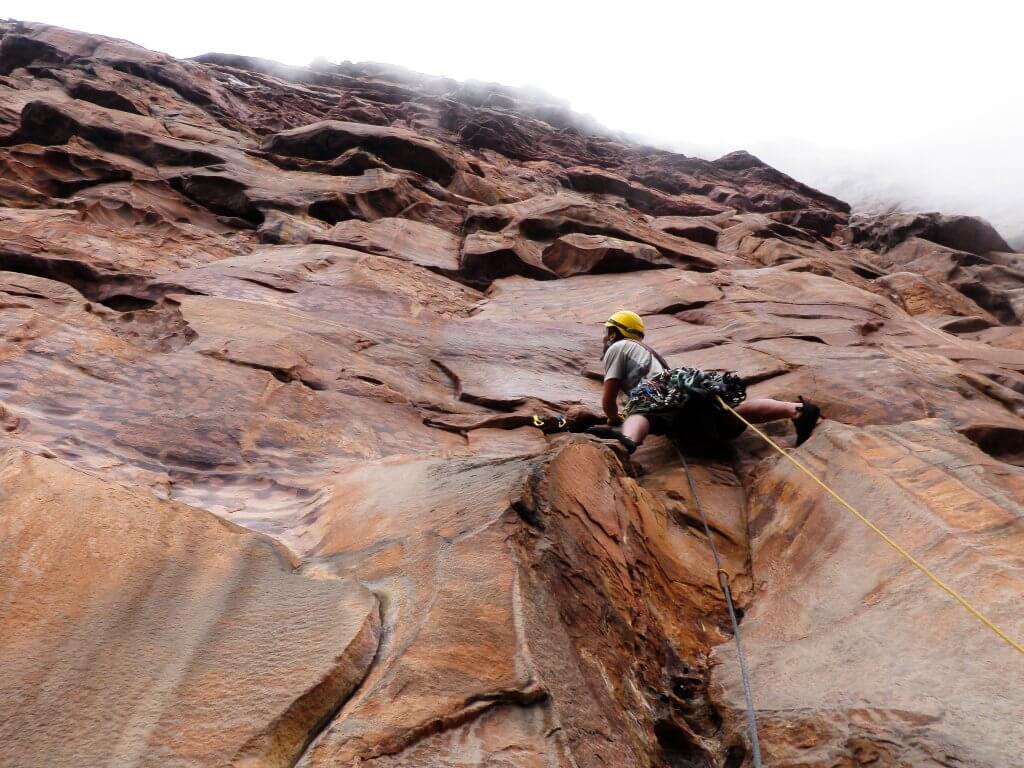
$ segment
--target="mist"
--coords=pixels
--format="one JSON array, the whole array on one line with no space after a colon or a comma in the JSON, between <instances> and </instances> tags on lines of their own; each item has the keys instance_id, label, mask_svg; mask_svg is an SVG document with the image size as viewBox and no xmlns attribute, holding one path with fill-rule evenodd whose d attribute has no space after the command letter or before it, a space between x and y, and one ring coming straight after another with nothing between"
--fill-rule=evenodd
<instances>
[{"instance_id":1,"label":"mist","mask_svg":"<svg viewBox=\"0 0 1024 768\"><path fill-rule=\"evenodd\" d=\"M7 0L2 14L124 39L183 58L213 51L256 56L302 66L316 59L381 62L435 75L549 92L612 131L642 137L656 145L709 159L742 148L802 181L848 201L860 210L934 210L983 216L1019 247L1024 246L1024 103L1019 97L1022 64L1020 40L1024 11L1018 4L981 0L970 3L863 0L855 5L794 0L779 4L737 0L727 4L524 0L506 6L460 0L432 3L308 3L286 8L280 2L208 3L186 0L158 10L119 0L88 4L58 0Z\"/></svg>"},{"instance_id":2,"label":"mist","mask_svg":"<svg viewBox=\"0 0 1024 768\"><path fill-rule=\"evenodd\" d=\"M895 211L917 212L930 211L978 216L990 222L1015 249L1024 249L1024 157L1018 137L1024 137L1024 124L1015 135L989 141L976 137L958 137L925 145L895 144L862 150L822 146L795 137L764 141L753 141L743 148L792 177L850 203L854 213L874 214ZM660 146L695 156L712 159L736 148L728 145L710 145L647 139Z\"/></svg>"}]
</instances>

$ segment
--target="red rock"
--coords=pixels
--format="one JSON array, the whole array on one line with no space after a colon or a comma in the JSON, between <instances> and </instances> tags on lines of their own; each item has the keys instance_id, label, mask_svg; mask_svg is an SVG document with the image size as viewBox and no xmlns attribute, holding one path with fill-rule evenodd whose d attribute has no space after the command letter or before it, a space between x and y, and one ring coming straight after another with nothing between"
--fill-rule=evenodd
<instances>
[{"instance_id":1,"label":"red rock","mask_svg":"<svg viewBox=\"0 0 1024 768\"><path fill-rule=\"evenodd\" d=\"M137 102L115 90L81 80L65 81L65 87L68 93L72 98L92 103L105 108L118 110L135 114L147 114L145 105Z\"/></svg>"},{"instance_id":2,"label":"red rock","mask_svg":"<svg viewBox=\"0 0 1024 768\"><path fill-rule=\"evenodd\" d=\"M223 158L219 155L164 134L163 127L147 118L136 117L137 128L110 128L112 122L120 122L125 118L114 118L115 112L94 107L86 108L77 105L74 109L42 101L32 101L25 105L17 131L1 140L0 144L7 146L26 143L49 145L60 145L75 137L91 142L103 149L137 159L151 165L209 165L223 162Z\"/></svg>"},{"instance_id":3,"label":"red rock","mask_svg":"<svg viewBox=\"0 0 1024 768\"><path fill-rule=\"evenodd\" d=\"M819 237L815 233L797 228L777 221L765 215L759 214L741 214L728 219L719 236L718 247L730 253L740 247L744 239L752 236L761 239L780 239L800 243L816 243L830 249L835 249L835 245Z\"/></svg>"},{"instance_id":4,"label":"red rock","mask_svg":"<svg viewBox=\"0 0 1024 768\"><path fill-rule=\"evenodd\" d=\"M406 260L443 273L456 274L459 269L459 238L440 228L407 219L393 218L382 218L371 223L355 220L341 222L323 234L316 237L314 242L339 245L368 253L377 254Z\"/></svg>"},{"instance_id":5,"label":"red rock","mask_svg":"<svg viewBox=\"0 0 1024 768\"><path fill-rule=\"evenodd\" d=\"M654 225L659 229L669 234L716 247L721 228L719 225L707 218L680 216L662 216L654 219Z\"/></svg>"},{"instance_id":6,"label":"red rock","mask_svg":"<svg viewBox=\"0 0 1024 768\"><path fill-rule=\"evenodd\" d=\"M787 270L808 272L838 279L845 283L873 292L880 292L880 286L873 282L882 277L883 273L869 258L854 250L832 251L811 247L808 243L771 233L766 237L742 234L744 226L731 227L723 239L723 243L733 242L737 232L741 233L736 248L736 253L751 262L768 267L778 266Z\"/></svg>"},{"instance_id":7,"label":"red rock","mask_svg":"<svg viewBox=\"0 0 1024 768\"><path fill-rule=\"evenodd\" d=\"M961 216L947 216L937 213L920 214L892 214L851 222L854 242L876 250L888 250L913 237L925 239L954 250L965 251L978 255L994 251L1007 252L1013 251L1003 238L985 221L977 217Z\"/></svg>"},{"instance_id":8,"label":"red rock","mask_svg":"<svg viewBox=\"0 0 1024 768\"><path fill-rule=\"evenodd\" d=\"M470 284L485 288L496 279L516 275L520 275L534 279L554 279L557 274L544 265L542 260L543 244L521 237L512 232L477 231L466 236L463 245L460 267L460 272Z\"/></svg>"},{"instance_id":9,"label":"red rock","mask_svg":"<svg viewBox=\"0 0 1024 768\"><path fill-rule=\"evenodd\" d=\"M316 238L324 234L326 228L323 223L308 216L295 216L276 210L266 210L263 215L263 220L257 228L256 235L260 242L281 245L300 245L310 243Z\"/></svg>"},{"instance_id":10,"label":"red rock","mask_svg":"<svg viewBox=\"0 0 1024 768\"><path fill-rule=\"evenodd\" d=\"M910 229L847 227L848 207L740 152L712 162L628 143L545 97L363 63L293 67L216 53L185 63L125 43L21 22L0 22L0 197L0 528L0 598L14 618L0 635L0 734L17 764L470 766L745 765L751 760L729 622L691 488L669 441L653 436L633 455L579 433L600 420L602 322L617 308L641 312L650 342L677 364L737 370L754 395L821 403L827 420L796 454L1019 638L1019 488L1024 457L1024 356L1019 334L1022 258L985 239L985 227L912 216ZM1011 652L968 613L922 579L748 430L725 457L687 459L740 609L767 765L957 764L1003 768L1016 759L1021 705ZM785 446L793 443L786 422L765 427Z\"/></svg>"},{"instance_id":11,"label":"red rock","mask_svg":"<svg viewBox=\"0 0 1024 768\"><path fill-rule=\"evenodd\" d=\"M846 217L833 211L817 208L811 209L777 211L768 214L770 218L788 225L816 233L825 237L832 237L838 228L846 225L847 221Z\"/></svg>"},{"instance_id":12,"label":"red rock","mask_svg":"<svg viewBox=\"0 0 1024 768\"><path fill-rule=\"evenodd\" d=\"M76 765L86 761L157 765L176 762L285 764L301 755L308 732L342 705L366 675L380 644L380 608L374 595L355 581L319 581L293 573L293 556L267 537L249 533L208 513L99 480L52 461L9 450L0 456L4 493L2 574L5 594L5 631L0 653L6 672L0 685L5 747L24 764ZM39 494L46 494L46 517L38 516Z\"/></svg>"},{"instance_id":13,"label":"red rock","mask_svg":"<svg viewBox=\"0 0 1024 768\"><path fill-rule=\"evenodd\" d=\"M624 177L598 168L578 167L565 170L565 176L571 189L589 193L613 195L623 198L630 206L649 214L659 216L705 216L723 212L728 208L694 196L682 200L682 196L674 197L629 181Z\"/></svg>"},{"instance_id":14,"label":"red rock","mask_svg":"<svg viewBox=\"0 0 1024 768\"><path fill-rule=\"evenodd\" d=\"M372 154L356 146L343 152L329 162L329 167L335 172L341 175L360 175L367 170L377 168L389 170L390 166Z\"/></svg>"},{"instance_id":15,"label":"red rock","mask_svg":"<svg viewBox=\"0 0 1024 768\"><path fill-rule=\"evenodd\" d=\"M892 291L909 314L916 316L924 314L949 315L984 318L991 325L996 323L986 311L948 285L913 272L896 272L878 279L879 283Z\"/></svg>"},{"instance_id":16,"label":"red rock","mask_svg":"<svg viewBox=\"0 0 1024 768\"><path fill-rule=\"evenodd\" d=\"M131 180L132 174L128 168L116 166L93 152L80 151L70 148L47 148L30 145L24 145L14 149L0 150L0 174L7 178L33 188L44 195L57 198L68 197L81 190L97 184Z\"/></svg>"},{"instance_id":17,"label":"red rock","mask_svg":"<svg viewBox=\"0 0 1024 768\"><path fill-rule=\"evenodd\" d=\"M485 207L470 207L466 226L472 230L502 231L505 235L538 243L549 242L561 235L576 232L605 235L619 239L630 240L653 246L667 259L700 270L707 270L724 263L721 254L694 242L672 236L653 227L644 219L630 216L613 207L599 205L588 199L569 194L561 194L548 197L539 197L513 204Z\"/></svg>"},{"instance_id":18,"label":"red rock","mask_svg":"<svg viewBox=\"0 0 1024 768\"><path fill-rule=\"evenodd\" d=\"M854 743L867 760L890 764L925 765L951 759L989 767L1014 762L1021 724L1002 695L1024 680L1012 650L959 615L964 611L841 507L824 502L819 489L786 463L756 474L750 520L755 572L760 574L765 597L757 599L743 622L752 682L762 714L766 764L827 764L848 757ZM967 443L940 422L925 420L863 430L830 423L808 442L806 461L844 496L865 499L864 486L870 484L872 503L861 506L871 519L983 607L987 614L1018 635L1024 628L1015 607L1022 597L1020 582L1002 569L1020 570L1021 562L1007 556L1024 541L1024 530L1014 502L998 501L1020 498L1023 478ZM724 689L723 706L743 708L732 650L724 645L713 677ZM828 717L789 714L793 705L831 711ZM809 589L823 597L811 604L799 597ZM864 701L885 700L884 707L864 708ZM770 500L781 493L788 499L784 508ZM970 714L978 706L988 713L981 721Z\"/></svg>"},{"instance_id":19,"label":"red rock","mask_svg":"<svg viewBox=\"0 0 1024 768\"><path fill-rule=\"evenodd\" d=\"M194 201L216 212L256 224L262 221L266 209L306 215L330 224L352 218L372 219L397 215L411 205L430 200L429 196L408 182L403 176L378 170L369 170L359 176L326 176L295 172L270 172L254 163L225 170L201 169L191 170L171 178L172 186Z\"/></svg>"},{"instance_id":20,"label":"red rock","mask_svg":"<svg viewBox=\"0 0 1024 768\"><path fill-rule=\"evenodd\" d=\"M450 183L457 166L448 152L441 146L406 130L337 121L323 121L276 134L264 141L264 148L268 151L322 160L331 160L354 148L362 148L382 159L390 165L415 171L442 184Z\"/></svg>"},{"instance_id":21,"label":"red rock","mask_svg":"<svg viewBox=\"0 0 1024 768\"><path fill-rule=\"evenodd\" d=\"M825 208L842 213L849 213L850 207L845 203L811 188L791 178L744 151L736 151L728 154L713 161L716 167L734 172L740 179L749 183L754 189L763 184L766 190L747 195L755 204L754 210L794 210L807 207L802 200L809 200L822 204Z\"/></svg>"},{"instance_id":22,"label":"red rock","mask_svg":"<svg viewBox=\"0 0 1024 768\"><path fill-rule=\"evenodd\" d=\"M0 227L5 243L0 259L0 265L5 269L61 279L95 300L101 300L112 291L132 285L140 287L147 276L189 267L234 255L247 246L199 225L177 224L150 209L144 213L130 204L118 205L123 190L105 190L103 203L87 202L81 211L65 209L22 210L0 209ZM116 249L110 247L111 239L118 242ZM142 221L136 221L134 214L141 214Z\"/></svg>"},{"instance_id":23,"label":"red rock","mask_svg":"<svg viewBox=\"0 0 1024 768\"><path fill-rule=\"evenodd\" d=\"M108 67L144 82L155 83L171 90L179 104L179 112L183 101L187 109L193 105L221 110L222 114L237 112L240 106L223 87L202 68L192 62L176 60L166 55L149 51L125 41L39 24L5 22L0 41L0 74L6 74L31 65L57 66L73 69L83 60Z\"/></svg>"},{"instance_id":24,"label":"red rock","mask_svg":"<svg viewBox=\"0 0 1024 768\"><path fill-rule=\"evenodd\" d=\"M543 250L542 260L545 265L561 277L567 277L575 274L634 271L638 269L671 267L671 263L653 246L604 236L575 233L561 236Z\"/></svg>"},{"instance_id":25,"label":"red rock","mask_svg":"<svg viewBox=\"0 0 1024 768\"><path fill-rule=\"evenodd\" d=\"M1024 318L1024 258L1014 254L993 253L981 255L951 249L921 238L913 237L873 259L876 263L890 271L913 271L940 282L949 284L1004 323L1019 324Z\"/></svg>"}]
</instances>

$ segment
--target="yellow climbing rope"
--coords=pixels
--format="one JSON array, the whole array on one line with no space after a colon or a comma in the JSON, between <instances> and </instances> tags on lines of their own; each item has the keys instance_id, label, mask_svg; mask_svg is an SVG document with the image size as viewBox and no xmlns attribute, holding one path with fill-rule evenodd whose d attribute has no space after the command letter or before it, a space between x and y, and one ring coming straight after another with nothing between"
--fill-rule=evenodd
<instances>
[{"instance_id":1,"label":"yellow climbing rope","mask_svg":"<svg viewBox=\"0 0 1024 768\"><path fill-rule=\"evenodd\" d=\"M1024 655L1024 645L1014 640L1003 630L983 614L954 589L937 576L928 568L914 557L801 463L719 397L716 396L720 404L749 427L779 453L785 457L851 512L875 533L938 586L952 597L1011 647Z\"/></svg>"}]
</instances>

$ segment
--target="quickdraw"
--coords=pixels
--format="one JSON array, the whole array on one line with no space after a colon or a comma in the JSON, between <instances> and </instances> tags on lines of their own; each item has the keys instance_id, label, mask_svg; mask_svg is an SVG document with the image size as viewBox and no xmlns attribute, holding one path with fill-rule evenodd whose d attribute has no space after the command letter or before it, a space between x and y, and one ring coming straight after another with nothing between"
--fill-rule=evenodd
<instances>
[{"instance_id":1,"label":"quickdraw","mask_svg":"<svg viewBox=\"0 0 1024 768\"><path fill-rule=\"evenodd\" d=\"M532 419L533 425L546 433L560 431L567 429L568 425L567 419L563 415L547 416L542 416L538 414L533 414Z\"/></svg>"}]
</instances>

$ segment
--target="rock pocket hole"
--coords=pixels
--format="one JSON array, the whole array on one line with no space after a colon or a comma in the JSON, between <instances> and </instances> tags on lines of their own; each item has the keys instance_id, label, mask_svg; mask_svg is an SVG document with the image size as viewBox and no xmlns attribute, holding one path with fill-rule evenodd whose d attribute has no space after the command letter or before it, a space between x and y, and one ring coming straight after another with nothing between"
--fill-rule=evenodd
<instances>
[{"instance_id":1,"label":"rock pocket hole","mask_svg":"<svg viewBox=\"0 0 1024 768\"><path fill-rule=\"evenodd\" d=\"M156 306L157 302L150 300L124 294L119 294L98 301L112 310L123 312L129 312L150 309Z\"/></svg>"},{"instance_id":2,"label":"rock pocket hole","mask_svg":"<svg viewBox=\"0 0 1024 768\"><path fill-rule=\"evenodd\" d=\"M312 217L329 224L336 224L340 222L354 218L351 210L349 206L338 200L333 200L329 199L315 202L310 205L308 209L308 214Z\"/></svg>"},{"instance_id":3,"label":"rock pocket hole","mask_svg":"<svg viewBox=\"0 0 1024 768\"><path fill-rule=\"evenodd\" d=\"M687 732L671 721L661 720L655 724L654 732L662 751L666 764L671 768L712 768L712 764L704 751Z\"/></svg>"},{"instance_id":4,"label":"rock pocket hole","mask_svg":"<svg viewBox=\"0 0 1024 768\"><path fill-rule=\"evenodd\" d=\"M740 768L747 756L747 749L742 745L733 745L728 751L722 768Z\"/></svg>"},{"instance_id":5,"label":"rock pocket hole","mask_svg":"<svg viewBox=\"0 0 1024 768\"><path fill-rule=\"evenodd\" d=\"M699 679L680 677L675 677L672 682L672 691L675 696L683 700L691 700L702 695L703 681Z\"/></svg>"},{"instance_id":6,"label":"rock pocket hole","mask_svg":"<svg viewBox=\"0 0 1024 768\"><path fill-rule=\"evenodd\" d=\"M1024 466L1024 430L1008 427L984 426L970 428L963 430L962 434L978 446L980 450L992 457L1003 462L1019 466Z\"/></svg>"}]
</instances>

